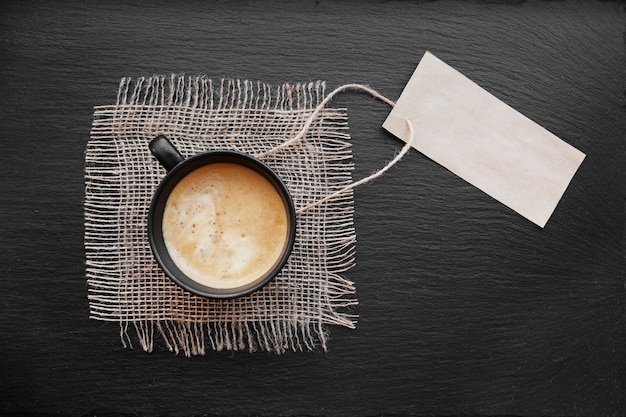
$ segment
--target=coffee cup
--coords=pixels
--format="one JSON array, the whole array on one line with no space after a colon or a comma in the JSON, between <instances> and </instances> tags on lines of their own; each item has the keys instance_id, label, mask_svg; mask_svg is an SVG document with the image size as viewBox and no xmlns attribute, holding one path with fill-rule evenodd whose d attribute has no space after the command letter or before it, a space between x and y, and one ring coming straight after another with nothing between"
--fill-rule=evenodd
<instances>
[{"instance_id":1,"label":"coffee cup","mask_svg":"<svg viewBox=\"0 0 626 417\"><path fill-rule=\"evenodd\" d=\"M265 285L277 275L286 263L294 245L296 229L296 215L293 201L286 187L277 174L261 161L247 154L228 150L218 150L201 153L185 159L165 136L158 136L148 144L150 150L167 172L152 198L148 216L148 235L151 249L159 266L171 280L186 290L201 296L213 298L233 298L249 294Z\"/></svg>"}]
</instances>

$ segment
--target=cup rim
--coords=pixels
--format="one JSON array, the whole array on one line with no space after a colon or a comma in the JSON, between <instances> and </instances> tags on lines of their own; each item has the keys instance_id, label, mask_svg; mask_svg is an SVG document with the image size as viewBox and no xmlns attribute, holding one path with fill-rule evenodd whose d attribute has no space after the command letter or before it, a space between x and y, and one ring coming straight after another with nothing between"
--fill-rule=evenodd
<instances>
[{"instance_id":1,"label":"cup rim","mask_svg":"<svg viewBox=\"0 0 626 417\"><path fill-rule=\"evenodd\" d=\"M227 299L244 296L260 289L273 279L282 269L286 263L292 251L295 242L296 232L296 215L294 202L286 186L277 173L264 163L250 155L241 152L230 150L214 150L197 154L183 160L170 170L161 181L152 197L148 215L148 234L151 251L162 271L175 283L189 292L208 298ZM282 198L287 210L288 218L288 237L282 253L271 268L264 274L249 283L234 288L216 288L202 284L192 279L179 269L170 256L165 245L162 232L162 218L165 205L170 194L179 181L194 170L204 166L221 162L235 163L252 169L262 175L272 184Z\"/></svg>"}]
</instances>

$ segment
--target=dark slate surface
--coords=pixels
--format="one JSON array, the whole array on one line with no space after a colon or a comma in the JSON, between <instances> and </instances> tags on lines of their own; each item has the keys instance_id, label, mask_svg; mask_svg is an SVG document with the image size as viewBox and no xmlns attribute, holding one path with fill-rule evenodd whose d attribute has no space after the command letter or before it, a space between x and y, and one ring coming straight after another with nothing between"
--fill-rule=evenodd
<instances>
[{"instance_id":1,"label":"dark slate surface","mask_svg":"<svg viewBox=\"0 0 626 417\"><path fill-rule=\"evenodd\" d=\"M0 271L0 412L74 415L361 415L625 415L624 180L624 5L617 2L459 2L328 2L138 2L123 6L114 1L3 1L0 5ZM431 51L500 98L588 155L545 229L535 226L414 150L383 177L356 190L357 266L345 275L357 283L359 324L356 330L330 328L330 350L283 355L213 353L189 360L158 349L152 354L121 348L116 324L88 320L83 242L83 159L94 105L114 103L120 77L171 73L252 79L272 83L326 80L330 89L347 82L366 83L395 100L426 49ZM348 107L358 177L375 171L399 149L400 143L379 127L390 109L366 95L349 93L336 98L333 105Z\"/></svg>"}]
</instances>

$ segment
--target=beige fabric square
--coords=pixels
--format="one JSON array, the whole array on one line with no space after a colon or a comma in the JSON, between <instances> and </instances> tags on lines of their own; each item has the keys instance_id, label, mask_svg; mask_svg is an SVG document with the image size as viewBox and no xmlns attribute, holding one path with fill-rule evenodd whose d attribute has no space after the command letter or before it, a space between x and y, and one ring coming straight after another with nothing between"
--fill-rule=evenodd
<instances>
[{"instance_id":1,"label":"beige fabric square","mask_svg":"<svg viewBox=\"0 0 626 417\"><path fill-rule=\"evenodd\" d=\"M152 195L165 173L148 150L148 142L158 134L166 135L185 156L213 149L232 149L255 155L263 154L294 136L324 97L324 82L273 87L259 82L232 80L215 81L205 78L173 75L121 80L116 104L96 107L85 159L85 244L90 314L92 319L120 322L123 345L132 345L134 339L148 352L159 342L174 352L189 355L203 354L208 350L264 350L279 353L327 347L326 325L356 326L350 307L356 303L353 284L341 275L353 266L356 236L353 224L353 195L351 190L298 215L295 247L286 266L270 284L249 296L231 300L212 300L193 295L176 286L162 273L152 255L147 238L147 214ZM352 156L345 109L325 108L308 131L303 141L264 156L262 160L279 174L291 192L298 210L352 183Z\"/></svg>"}]
</instances>

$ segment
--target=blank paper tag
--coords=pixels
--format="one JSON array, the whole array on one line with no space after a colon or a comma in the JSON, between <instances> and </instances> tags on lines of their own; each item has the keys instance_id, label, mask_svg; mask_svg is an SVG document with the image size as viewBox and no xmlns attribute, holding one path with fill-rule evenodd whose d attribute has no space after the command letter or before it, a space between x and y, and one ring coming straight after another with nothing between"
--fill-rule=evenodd
<instances>
[{"instance_id":1,"label":"blank paper tag","mask_svg":"<svg viewBox=\"0 0 626 417\"><path fill-rule=\"evenodd\" d=\"M415 131L414 147L420 152L538 225L544 227L582 161L585 155L498 99L427 51L383 125L384 128L402 140L409 141L409 132L406 121L410 119Z\"/></svg>"}]
</instances>

